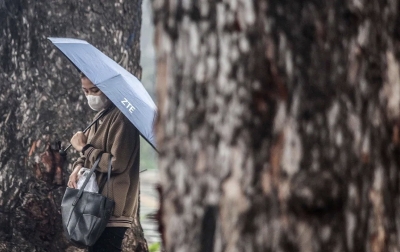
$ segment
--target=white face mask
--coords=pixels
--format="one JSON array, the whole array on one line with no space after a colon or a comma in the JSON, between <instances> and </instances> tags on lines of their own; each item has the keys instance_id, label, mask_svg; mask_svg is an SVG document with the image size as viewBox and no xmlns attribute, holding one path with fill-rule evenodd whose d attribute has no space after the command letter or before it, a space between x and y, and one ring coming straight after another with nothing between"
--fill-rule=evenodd
<instances>
[{"instance_id":1,"label":"white face mask","mask_svg":"<svg viewBox=\"0 0 400 252\"><path fill-rule=\"evenodd\" d=\"M104 94L102 94L98 96L91 95L87 95L86 97L88 101L89 106L95 111L99 111L103 109L109 104L109 100L107 98Z\"/></svg>"}]
</instances>

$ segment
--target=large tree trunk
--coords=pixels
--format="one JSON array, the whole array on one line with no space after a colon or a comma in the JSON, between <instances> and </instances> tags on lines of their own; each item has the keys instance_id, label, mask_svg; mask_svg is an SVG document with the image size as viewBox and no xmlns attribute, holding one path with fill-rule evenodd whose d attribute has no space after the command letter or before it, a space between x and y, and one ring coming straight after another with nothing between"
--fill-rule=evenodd
<instances>
[{"instance_id":1,"label":"large tree trunk","mask_svg":"<svg viewBox=\"0 0 400 252\"><path fill-rule=\"evenodd\" d=\"M0 0L0 157L0 251L74 251L73 247L65 241L62 231L60 216L60 202L66 185L65 181L71 168L69 164L77 157L77 153L70 152L67 160L62 160L56 149L60 147L56 142L61 140L62 146L66 146L74 132L85 127L95 114L90 113L80 86L78 74L71 64L47 41L47 37L72 37L86 39L108 55L118 61L126 68L140 78L141 70L139 65L140 51L139 44L141 20L141 0L129 1L75 1ZM126 240L125 251L132 251L135 246L146 246L140 225L134 227L137 237L133 240L134 232L130 230Z\"/></svg>"},{"instance_id":2,"label":"large tree trunk","mask_svg":"<svg viewBox=\"0 0 400 252\"><path fill-rule=\"evenodd\" d=\"M400 22L399 1L362 0L320 1L251 0L183 1L158 0L153 2L155 13L158 77L157 84L160 114L157 130L160 152L160 167L162 174L164 236L166 251L400 251L399 215L400 113L399 31L397 26Z\"/></svg>"}]
</instances>

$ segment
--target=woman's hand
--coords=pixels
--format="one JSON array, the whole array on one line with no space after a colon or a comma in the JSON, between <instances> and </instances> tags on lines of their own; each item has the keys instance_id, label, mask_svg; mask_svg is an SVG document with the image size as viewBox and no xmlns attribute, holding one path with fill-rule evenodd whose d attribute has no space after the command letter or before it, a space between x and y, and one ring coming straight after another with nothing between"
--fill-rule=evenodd
<instances>
[{"instance_id":1,"label":"woman's hand","mask_svg":"<svg viewBox=\"0 0 400 252\"><path fill-rule=\"evenodd\" d=\"M82 168L82 165L77 165L71 174L70 173L69 179L67 185L68 187L73 188L77 188L77 182L79 178L78 177L79 170Z\"/></svg>"},{"instance_id":2,"label":"woman's hand","mask_svg":"<svg viewBox=\"0 0 400 252\"><path fill-rule=\"evenodd\" d=\"M81 152L83 147L86 145L87 141L87 137L82 131L78 131L71 139L71 141L70 141L72 145L77 151Z\"/></svg>"}]
</instances>

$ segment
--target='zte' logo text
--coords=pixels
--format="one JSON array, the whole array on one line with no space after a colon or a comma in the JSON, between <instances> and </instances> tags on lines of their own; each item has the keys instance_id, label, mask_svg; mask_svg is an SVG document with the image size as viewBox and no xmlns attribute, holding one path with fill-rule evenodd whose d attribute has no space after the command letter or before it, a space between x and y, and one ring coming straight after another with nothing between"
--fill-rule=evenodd
<instances>
[{"instance_id":1,"label":"'zte' logo text","mask_svg":"<svg viewBox=\"0 0 400 252\"><path fill-rule=\"evenodd\" d=\"M128 112L133 113L136 109L125 97L123 101L120 102L130 111Z\"/></svg>"}]
</instances>

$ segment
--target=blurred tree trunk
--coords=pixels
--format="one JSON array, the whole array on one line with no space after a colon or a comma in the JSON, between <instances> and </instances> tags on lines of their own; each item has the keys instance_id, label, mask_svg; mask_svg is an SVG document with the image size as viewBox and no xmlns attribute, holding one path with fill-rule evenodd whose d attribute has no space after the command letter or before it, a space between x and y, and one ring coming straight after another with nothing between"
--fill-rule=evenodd
<instances>
[{"instance_id":1,"label":"blurred tree trunk","mask_svg":"<svg viewBox=\"0 0 400 252\"><path fill-rule=\"evenodd\" d=\"M257 0L185 1L155 0L152 5L155 12L157 63L157 85L160 114L157 129L163 197L163 219L165 244L167 251L390 251L400 251L400 191L400 119L399 26L400 22L399 1L360 0L316 1Z\"/></svg>"},{"instance_id":2,"label":"blurred tree trunk","mask_svg":"<svg viewBox=\"0 0 400 252\"><path fill-rule=\"evenodd\" d=\"M0 153L0 251L75 251L74 247L67 243L62 232L60 209L60 202L65 189L67 179L72 161L77 157L77 153L69 152L68 160L62 160L57 152L59 140L65 148L74 132L85 127L94 115L88 107L80 86L78 74L71 64L47 41L47 37L73 37L87 40L121 63L126 68L140 78L141 70L139 65L140 51L139 43L141 22L141 0L131 1L122 0L115 2L97 0L93 1L72 1L0 0ZM125 243L125 251L133 251L135 246L146 248L142 228L138 225L129 231ZM133 240L134 232L137 237Z\"/></svg>"}]
</instances>

